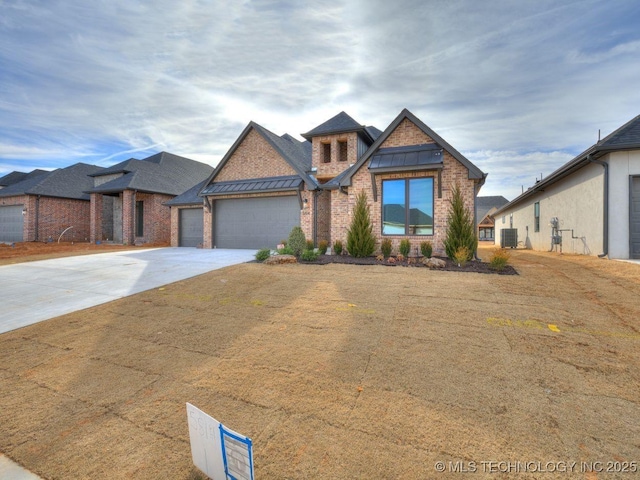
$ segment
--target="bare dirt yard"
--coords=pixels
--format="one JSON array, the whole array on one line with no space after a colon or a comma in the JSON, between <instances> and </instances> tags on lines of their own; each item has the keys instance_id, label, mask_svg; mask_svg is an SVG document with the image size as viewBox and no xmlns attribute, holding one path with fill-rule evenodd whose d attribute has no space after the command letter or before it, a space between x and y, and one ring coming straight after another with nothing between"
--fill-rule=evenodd
<instances>
[{"instance_id":1,"label":"bare dirt yard","mask_svg":"<svg viewBox=\"0 0 640 480\"><path fill-rule=\"evenodd\" d=\"M188 401L254 441L255 478L417 478L577 478L582 479L639 478L640 447L640 266L591 258L516 251L512 260L519 274L509 276L358 265L238 265L1 335L0 340L0 451L45 479L82 478L202 479L192 465L185 406Z\"/></svg>"}]
</instances>

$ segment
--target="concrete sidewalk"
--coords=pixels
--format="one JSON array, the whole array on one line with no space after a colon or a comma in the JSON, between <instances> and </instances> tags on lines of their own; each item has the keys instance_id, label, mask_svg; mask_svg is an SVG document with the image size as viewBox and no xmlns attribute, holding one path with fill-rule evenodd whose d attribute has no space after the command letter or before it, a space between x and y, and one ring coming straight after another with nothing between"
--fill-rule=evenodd
<instances>
[{"instance_id":1,"label":"concrete sidewalk","mask_svg":"<svg viewBox=\"0 0 640 480\"><path fill-rule=\"evenodd\" d=\"M178 248L153 249L122 251L0 266L0 334L65 314L104 303L231 265L254 260L255 251L247 250Z\"/></svg>"},{"instance_id":2,"label":"concrete sidewalk","mask_svg":"<svg viewBox=\"0 0 640 480\"><path fill-rule=\"evenodd\" d=\"M30 472L14 462L0 452L0 479L13 480L39 480L40 477Z\"/></svg>"}]
</instances>

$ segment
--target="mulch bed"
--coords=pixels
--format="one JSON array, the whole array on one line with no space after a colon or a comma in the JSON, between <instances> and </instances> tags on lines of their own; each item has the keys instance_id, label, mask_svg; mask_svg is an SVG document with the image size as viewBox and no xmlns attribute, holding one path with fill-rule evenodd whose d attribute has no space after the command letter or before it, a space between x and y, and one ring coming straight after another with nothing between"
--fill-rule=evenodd
<instances>
[{"instance_id":1,"label":"mulch bed","mask_svg":"<svg viewBox=\"0 0 640 480\"><path fill-rule=\"evenodd\" d=\"M374 257L355 258L349 255L319 255L318 259L312 262L299 259L298 262L302 264L312 264L321 265L332 264L369 265L380 265L393 267L397 266L402 267L427 268L421 261L421 258L414 263L410 263L406 260L402 262L390 263L387 261L379 261ZM507 265L502 271L498 271L491 269L488 263L475 261L468 262L464 267L460 267L447 257L440 257L434 256L434 258L438 258L446 263L446 267L438 269L439 270L462 272L471 272L488 274L511 275L518 275L518 272L511 265Z\"/></svg>"}]
</instances>

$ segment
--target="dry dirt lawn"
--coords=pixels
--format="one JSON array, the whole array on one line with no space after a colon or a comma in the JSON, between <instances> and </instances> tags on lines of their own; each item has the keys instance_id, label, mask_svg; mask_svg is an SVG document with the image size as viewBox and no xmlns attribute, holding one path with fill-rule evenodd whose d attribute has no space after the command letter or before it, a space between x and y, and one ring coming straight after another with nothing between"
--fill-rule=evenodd
<instances>
[{"instance_id":1,"label":"dry dirt lawn","mask_svg":"<svg viewBox=\"0 0 640 480\"><path fill-rule=\"evenodd\" d=\"M519 478L639 478L632 464L640 460L640 266L598 259L514 251L513 263L521 275L505 276L377 266L242 264L1 335L0 345L0 451L45 479L82 478L202 479L192 465L185 406L188 401L254 441L255 478ZM526 472L525 468L569 468L546 462L578 462L570 474ZM595 462L594 469L614 472L585 472L581 462ZM454 468L476 470L476 474L453 473ZM444 462L444 473L436 473L436 462ZM521 468L518 474L503 472L508 468Z\"/></svg>"},{"instance_id":2,"label":"dry dirt lawn","mask_svg":"<svg viewBox=\"0 0 640 480\"><path fill-rule=\"evenodd\" d=\"M59 243L55 242L48 243L40 242L21 242L12 244L0 243L0 266L4 265L72 256L100 253L119 250L130 250L140 247L109 244L94 244L82 242L63 242ZM168 246L165 244L146 244L145 247L162 246Z\"/></svg>"}]
</instances>

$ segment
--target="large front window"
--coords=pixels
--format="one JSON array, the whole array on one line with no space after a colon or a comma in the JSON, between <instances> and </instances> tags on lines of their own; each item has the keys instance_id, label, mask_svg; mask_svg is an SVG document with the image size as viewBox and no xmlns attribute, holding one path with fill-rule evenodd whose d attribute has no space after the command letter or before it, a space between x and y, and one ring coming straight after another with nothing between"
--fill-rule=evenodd
<instances>
[{"instance_id":1,"label":"large front window","mask_svg":"<svg viewBox=\"0 0 640 480\"><path fill-rule=\"evenodd\" d=\"M414 178L412 179L386 180L382 181L382 234L387 235L433 235L433 178Z\"/></svg>"}]
</instances>

